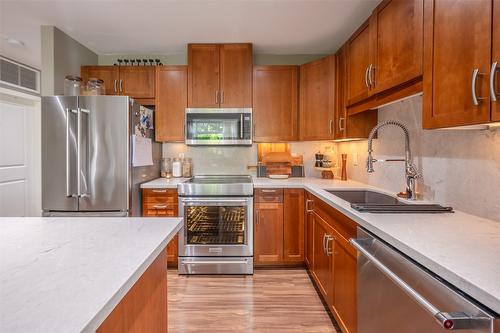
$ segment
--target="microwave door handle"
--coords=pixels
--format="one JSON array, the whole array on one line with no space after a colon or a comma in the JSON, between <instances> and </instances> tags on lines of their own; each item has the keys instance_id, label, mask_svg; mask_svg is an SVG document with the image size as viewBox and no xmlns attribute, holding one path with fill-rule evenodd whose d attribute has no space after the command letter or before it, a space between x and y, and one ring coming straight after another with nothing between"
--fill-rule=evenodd
<instances>
[{"instance_id":1,"label":"microwave door handle","mask_svg":"<svg viewBox=\"0 0 500 333\"><path fill-rule=\"evenodd\" d=\"M243 122L244 120L244 116L242 112L240 115L240 139L243 139L244 137L244 132L243 134L244 128Z\"/></svg>"}]
</instances>

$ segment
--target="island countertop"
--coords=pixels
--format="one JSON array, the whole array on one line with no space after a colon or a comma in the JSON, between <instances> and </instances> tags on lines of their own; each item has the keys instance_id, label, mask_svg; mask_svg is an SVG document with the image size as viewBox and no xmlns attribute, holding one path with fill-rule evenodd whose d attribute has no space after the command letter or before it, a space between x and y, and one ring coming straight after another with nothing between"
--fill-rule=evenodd
<instances>
[{"instance_id":1,"label":"island countertop","mask_svg":"<svg viewBox=\"0 0 500 333\"><path fill-rule=\"evenodd\" d=\"M91 332L96 330L179 230L182 225L182 218L98 218L71 217L45 218L14 218L2 217L0 223L0 332Z\"/></svg>"}]
</instances>

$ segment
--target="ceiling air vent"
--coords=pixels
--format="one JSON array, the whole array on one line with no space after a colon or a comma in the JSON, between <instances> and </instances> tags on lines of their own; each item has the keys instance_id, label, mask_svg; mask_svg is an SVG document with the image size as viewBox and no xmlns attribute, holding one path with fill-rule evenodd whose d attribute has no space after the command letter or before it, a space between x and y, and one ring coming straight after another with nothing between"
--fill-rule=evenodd
<instances>
[{"instance_id":1,"label":"ceiling air vent","mask_svg":"<svg viewBox=\"0 0 500 333\"><path fill-rule=\"evenodd\" d=\"M14 61L0 55L0 85L9 88L33 94L40 95L40 71Z\"/></svg>"}]
</instances>

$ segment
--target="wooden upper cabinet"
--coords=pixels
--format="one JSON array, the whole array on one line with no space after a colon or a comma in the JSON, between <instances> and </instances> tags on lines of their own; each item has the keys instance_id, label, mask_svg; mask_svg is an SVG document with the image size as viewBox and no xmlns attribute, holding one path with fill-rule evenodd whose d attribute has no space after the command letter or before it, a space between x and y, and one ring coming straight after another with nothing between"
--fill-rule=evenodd
<instances>
[{"instance_id":1,"label":"wooden upper cabinet","mask_svg":"<svg viewBox=\"0 0 500 333\"><path fill-rule=\"evenodd\" d=\"M121 95L130 96L136 98L155 98L155 66L124 66L119 68L120 78L119 86Z\"/></svg>"},{"instance_id":2,"label":"wooden upper cabinet","mask_svg":"<svg viewBox=\"0 0 500 333\"><path fill-rule=\"evenodd\" d=\"M159 66L157 69L156 78L155 131L156 141L171 141L184 142L184 137L185 109L187 106L187 66L169 66Z\"/></svg>"},{"instance_id":3,"label":"wooden upper cabinet","mask_svg":"<svg viewBox=\"0 0 500 333\"><path fill-rule=\"evenodd\" d=\"M493 0L493 19L492 42L492 63L496 63L500 66L500 0ZM494 73L492 92L496 95L496 101L491 100L491 121L500 121L500 75L497 68Z\"/></svg>"},{"instance_id":4,"label":"wooden upper cabinet","mask_svg":"<svg viewBox=\"0 0 500 333\"><path fill-rule=\"evenodd\" d=\"M283 208L284 222L283 247L283 258L285 262L289 262L302 263L304 260L304 233L305 229L304 224L304 189L285 189L284 192Z\"/></svg>"},{"instance_id":5,"label":"wooden upper cabinet","mask_svg":"<svg viewBox=\"0 0 500 333\"><path fill-rule=\"evenodd\" d=\"M252 107L252 73L253 59L252 44L247 43L245 44L223 44L219 46L220 58L220 89L219 87L220 94L219 98L220 106L225 108L238 107Z\"/></svg>"},{"instance_id":6,"label":"wooden upper cabinet","mask_svg":"<svg viewBox=\"0 0 500 333\"><path fill-rule=\"evenodd\" d=\"M378 114L377 110L369 110L359 113L350 116L347 111L347 55L347 47L345 44L336 54L336 96L334 118L334 139L338 140L347 139L354 139L367 138L372 128L377 125L378 118Z\"/></svg>"},{"instance_id":7,"label":"wooden upper cabinet","mask_svg":"<svg viewBox=\"0 0 500 333\"><path fill-rule=\"evenodd\" d=\"M252 66L253 62L252 45L248 43L244 44L188 44L188 107L251 107L252 99Z\"/></svg>"},{"instance_id":8,"label":"wooden upper cabinet","mask_svg":"<svg viewBox=\"0 0 500 333\"><path fill-rule=\"evenodd\" d=\"M298 140L298 66L254 66L253 81L253 120L254 132L253 141L260 142L293 141Z\"/></svg>"},{"instance_id":9,"label":"wooden upper cabinet","mask_svg":"<svg viewBox=\"0 0 500 333\"><path fill-rule=\"evenodd\" d=\"M404 83L417 78L422 75L423 39L423 0L386 0L375 10L370 20L370 29L376 35L371 38L375 40L375 45L374 63L371 75L372 79L373 93L377 93Z\"/></svg>"},{"instance_id":10,"label":"wooden upper cabinet","mask_svg":"<svg viewBox=\"0 0 500 333\"><path fill-rule=\"evenodd\" d=\"M150 99L155 97L155 66L81 66L81 75L84 82L87 82L89 78L98 78L104 81L106 95L123 95L130 96L134 98Z\"/></svg>"},{"instance_id":11,"label":"wooden upper cabinet","mask_svg":"<svg viewBox=\"0 0 500 333\"><path fill-rule=\"evenodd\" d=\"M188 107L219 107L219 44L188 44Z\"/></svg>"},{"instance_id":12,"label":"wooden upper cabinet","mask_svg":"<svg viewBox=\"0 0 500 333\"><path fill-rule=\"evenodd\" d=\"M274 202L260 202L254 204L254 256L255 264L272 264L281 263L283 260L283 204Z\"/></svg>"},{"instance_id":13,"label":"wooden upper cabinet","mask_svg":"<svg viewBox=\"0 0 500 333\"><path fill-rule=\"evenodd\" d=\"M119 95L119 66L81 66L81 76L84 83L86 83L89 78L98 78L104 81L106 95Z\"/></svg>"},{"instance_id":14,"label":"wooden upper cabinet","mask_svg":"<svg viewBox=\"0 0 500 333\"><path fill-rule=\"evenodd\" d=\"M370 52L371 40L369 21L366 21L356 32L347 43L347 106L358 102L368 97L370 86L368 79L368 73L373 62Z\"/></svg>"},{"instance_id":15,"label":"wooden upper cabinet","mask_svg":"<svg viewBox=\"0 0 500 333\"><path fill-rule=\"evenodd\" d=\"M305 64L300 66L300 86L299 133L300 139L305 141L312 140L322 140L333 139L333 135L334 129L333 122L335 103L335 56L331 55Z\"/></svg>"},{"instance_id":16,"label":"wooden upper cabinet","mask_svg":"<svg viewBox=\"0 0 500 333\"><path fill-rule=\"evenodd\" d=\"M438 128L483 123L490 121L490 104L488 83L492 48L492 1L442 0L425 0L424 7L424 83L423 106L423 122L424 128ZM479 73L477 79L473 81L473 73L476 69ZM473 101L474 93L477 97L477 106Z\"/></svg>"}]
</instances>

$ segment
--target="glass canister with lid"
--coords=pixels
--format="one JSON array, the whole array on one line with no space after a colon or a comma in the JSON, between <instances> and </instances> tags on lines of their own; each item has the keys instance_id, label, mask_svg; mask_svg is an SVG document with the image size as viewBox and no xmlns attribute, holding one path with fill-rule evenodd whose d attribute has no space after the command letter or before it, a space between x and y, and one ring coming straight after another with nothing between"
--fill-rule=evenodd
<instances>
[{"instance_id":1,"label":"glass canister with lid","mask_svg":"<svg viewBox=\"0 0 500 333\"><path fill-rule=\"evenodd\" d=\"M172 178L172 159L170 158L162 158L161 169L161 177L169 179L170 178Z\"/></svg>"},{"instance_id":2,"label":"glass canister with lid","mask_svg":"<svg viewBox=\"0 0 500 333\"><path fill-rule=\"evenodd\" d=\"M183 160L182 167L182 177L187 178L191 178L192 176L192 159L190 158L186 158Z\"/></svg>"},{"instance_id":3,"label":"glass canister with lid","mask_svg":"<svg viewBox=\"0 0 500 333\"><path fill-rule=\"evenodd\" d=\"M85 95L104 95L105 93L105 89L104 82L102 79L94 78L89 78L88 82L87 82L85 91Z\"/></svg>"},{"instance_id":4,"label":"glass canister with lid","mask_svg":"<svg viewBox=\"0 0 500 333\"><path fill-rule=\"evenodd\" d=\"M67 96L76 96L80 95L82 86L82 78L78 76L74 75L68 75L65 77L64 84L64 95Z\"/></svg>"}]
</instances>

